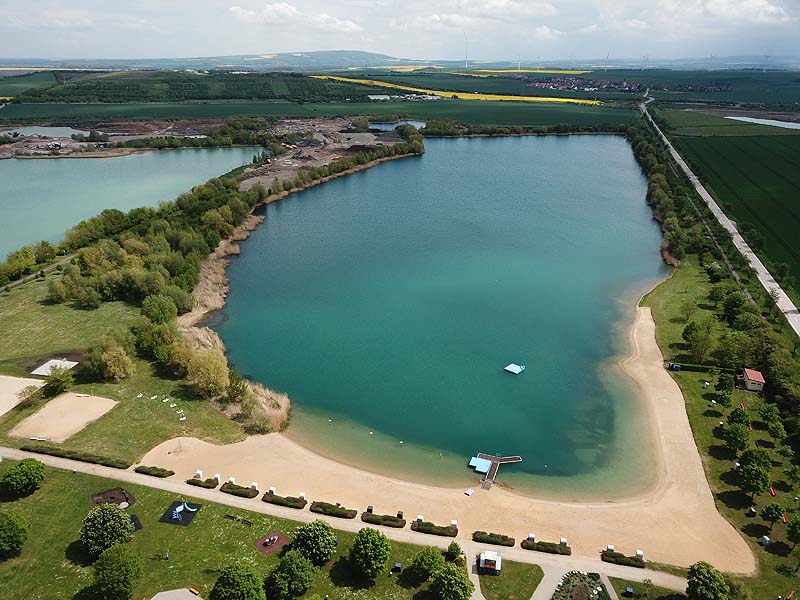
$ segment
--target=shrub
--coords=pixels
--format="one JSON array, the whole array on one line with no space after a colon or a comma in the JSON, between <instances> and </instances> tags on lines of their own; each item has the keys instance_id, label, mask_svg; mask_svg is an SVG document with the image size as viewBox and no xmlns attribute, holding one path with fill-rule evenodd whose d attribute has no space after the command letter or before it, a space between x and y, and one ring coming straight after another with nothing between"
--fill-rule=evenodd
<instances>
[{"instance_id":1,"label":"shrub","mask_svg":"<svg viewBox=\"0 0 800 600\"><path fill-rule=\"evenodd\" d=\"M289 550L282 557L279 564L267 578L265 585L270 598L276 600L287 600L293 597L303 595L315 578L317 570L313 563L296 550Z\"/></svg>"},{"instance_id":2,"label":"shrub","mask_svg":"<svg viewBox=\"0 0 800 600\"><path fill-rule=\"evenodd\" d=\"M339 518L354 519L358 514L355 509L346 509L346 508L325 502L318 502L316 501L311 504L310 510L316 513Z\"/></svg>"},{"instance_id":3,"label":"shrub","mask_svg":"<svg viewBox=\"0 0 800 600\"><path fill-rule=\"evenodd\" d=\"M445 554L446 561L453 561L461 555L461 549L457 542L454 541L449 544Z\"/></svg>"},{"instance_id":4,"label":"shrub","mask_svg":"<svg viewBox=\"0 0 800 600\"><path fill-rule=\"evenodd\" d=\"M245 498L255 498L259 493L258 489L253 489L248 487L240 486L234 483L226 482L220 488L221 492Z\"/></svg>"},{"instance_id":5,"label":"shrub","mask_svg":"<svg viewBox=\"0 0 800 600\"><path fill-rule=\"evenodd\" d=\"M126 469L130 467L130 463L121 459L105 457L85 452L54 446L43 444L28 444L21 446L21 450L37 453L51 455L83 462L92 463L119 469Z\"/></svg>"},{"instance_id":6,"label":"shrub","mask_svg":"<svg viewBox=\"0 0 800 600\"><path fill-rule=\"evenodd\" d=\"M156 324L166 323L172 321L177 317L178 311L175 301L170 297L158 294L147 296L142 302L142 315L146 317Z\"/></svg>"},{"instance_id":7,"label":"shrub","mask_svg":"<svg viewBox=\"0 0 800 600\"><path fill-rule=\"evenodd\" d=\"M716 569L708 563L702 561L692 565L689 570L687 576L687 587L686 594L689 600L727 600L730 596L730 589L723 575Z\"/></svg>"},{"instance_id":8,"label":"shrub","mask_svg":"<svg viewBox=\"0 0 800 600\"><path fill-rule=\"evenodd\" d=\"M562 546L561 544L550 542L537 541L533 542L527 539L522 541L521 545L522 549L531 550L553 554L567 555L571 555L572 552L570 546Z\"/></svg>"},{"instance_id":9,"label":"shrub","mask_svg":"<svg viewBox=\"0 0 800 600\"><path fill-rule=\"evenodd\" d=\"M469 579L466 571L455 563L445 563L443 566L433 573L429 589L433 596L439 600L468 600L474 591L474 586Z\"/></svg>"},{"instance_id":10,"label":"shrub","mask_svg":"<svg viewBox=\"0 0 800 600\"><path fill-rule=\"evenodd\" d=\"M605 562L640 568L645 568L645 563L644 559L637 556L627 556L621 553L608 550L601 552L601 559Z\"/></svg>"},{"instance_id":11,"label":"shrub","mask_svg":"<svg viewBox=\"0 0 800 600\"><path fill-rule=\"evenodd\" d=\"M317 520L299 527L295 531L292 543L292 548L297 550L304 556L316 565L321 565L330 560L336 547L337 541L336 535L331 527L327 522Z\"/></svg>"},{"instance_id":12,"label":"shrub","mask_svg":"<svg viewBox=\"0 0 800 600\"><path fill-rule=\"evenodd\" d=\"M307 500L297 497L285 496L280 496L267 492L262 496L262 501L278 505L296 509L303 509L307 504Z\"/></svg>"},{"instance_id":13,"label":"shrub","mask_svg":"<svg viewBox=\"0 0 800 600\"><path fill-rule=\"evenodd\" d=\"M435 547L426 547L416 555L411 566L414 573L424 581L428 580L434 572L441 568L445 563L444 557L439 549Z\"/></svg>"},{"instance_id":14,"label":"shrub","mask_svg":"<svg viewBox=\"0 0 800 600\"><path fill-rule=\"evenodd\" d=\"M93 557L99 557L105 550L118 543L127 543L131 538L134 531L134 526L128 514L121 508L114 504L102 504L92 508L83 521L83 525L80 534L80 540L89 555Z\"/></svg>"},{"instance_id":15,"label":"shrub","mask_svg":"<svg viewBox=\"0 0 800 600\"><path fill-rule=\"evenodd\" d=\"M510 547L515 546L515 539L505 535L494 533L489 533L481 531L475 531L472 537L473 541L481 543L498 545Z\"/></svg>"},{"instance_id":16,"label":"shrub","mask_svg":"<svg viewBox=\"0 0 800 600\"><path fill-rule=\"evenodd\" d=\"M162 478L170 477L176 473L174 471L153 466L139 466L135 468L135 472L152 476Z\"/></svg>"},{"instance_id":17,"label":"shrub","mask_svg":"<svg viewBox=\"0 0 800 600\"><path fill-rule=\"evenodd\" d=\"M23 545L27 538L29 527L27 523L20 517L12 513L0 513L0 558L5 559L19 554Z\"/></svg>"},{"instance_id":18,"label":"shrub","mask_svg":"<svg viewBox=\"0 0 800 600\"><path fill-rule=\"evenodd\" d=\"M208 489L212 489L216 487L219 483L218 479L212 478L208 478L203 480L196 478L186 479L187 484Z\"/></svg>"},{"instance_id":19,"label":"shrub","mask_svg":"<svg viewBox=\"0 0 800 600\"><path fill-rule=\"evenodd\" d=\"M433 535L455 537L458 535L458 528L455 526L438 526L430 522L426 522L412 521L411 526L411 530L419 532Z\"/></svg>"},{"instance_id":20,"label":"shrub","mask_svg":"<svg viewBox=\"0 0 800 600\"><path fill-rule=\"evenodd\" d=\"M46 377L44 386L42 388L43 394L47 397L53 397L67 391L74 383L74 378L70 369L53 366L51 369L50 374Z\"/></svg>"},{"instance_id":21,"label":"shrub","mask_svg":"<svg viewBox=\"0 0 800 600\"><path fill-rule=\"evenodd\" d=\"M384 534L375 529L369 528L362 528L355 536L349 554L349 560L367 578L372 579L386 568L390 553L390 543Z\"/></svg>"},{"instance_id":22,"label":"shrub","mask_svg":"<svg viewBox=\"0 0 800 600\"><path fill-rule=\"evenodd\" d=\"M221 395L226 389L229 383L229 375L227 361L223 353L218 350L208 350L194 353L188 364L188 377L193 383L194 390L203 398L211 398Z\"/></svg>"},{"instance_id":23,"label":"shrub","mask_svg":"<svg viewBox=\"0 0 800 600\"><path fill-rule=\"evenodd\" d=\"M403 528L406 524L406 520L397 517L393 515L382 515L365 512L361 512L361 519L363 522L375 525L379 525L396 528Z\"/></svg>"},{"instance_id":24,"label":"shrub","mask_svg":"<svg viewBox=\"0 0 800 600\"><path fill-rule=\"evenodd\" d=\"M21 497L32 493L38 488L44 479L46 472L45 465L41 462L32 458L26 458L15 464L4 473L0 479L0 484L6 493L14 497Z\"/></svg>"},{"instance_id":25,"label":"shrub","mask_svg":"<svg viewBox=\"0 0 800 600\"><path fill-rule=\"evenodd\" d=\"M252 571L250 567L240 562L230 564L223 568L221 573L214 585L210 594L209 600L266 600L263 581Z\"/></svg>"},{"instance_id":26,"label":"shrub","mask_svg":"<svg viewBox=\"0 0 800 600\"><path fill-rule=\"evenodd\" d=\"M134 550L126 545L120 544L115 544L102 553L94 566L94 589L100 597L106 600L130 600L133 590L143 573L142 557Z\"/></svg>"}]
</instances>

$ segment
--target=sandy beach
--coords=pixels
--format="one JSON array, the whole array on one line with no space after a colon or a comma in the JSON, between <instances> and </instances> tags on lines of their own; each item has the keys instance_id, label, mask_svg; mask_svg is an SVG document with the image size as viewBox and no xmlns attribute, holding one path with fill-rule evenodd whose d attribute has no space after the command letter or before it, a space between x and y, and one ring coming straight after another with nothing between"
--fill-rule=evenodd
<instances>
[{"instance_id":1,"label":"sandy beach","mask_svg":"<svg viewBox=\"0 0 800 600\"><path fill-rule=\"evenodd\" d=\"M294 495L304 491L309 499L336 502L361 510L372 504L378 513L393 513L402 509L410 519L421 513L426 519L443 525L458 519L461 537L470 537L473 530L495 531L521 539L535 531L537 539L553 541L566 536L575 554L594 557L609 543L628 555L643 548L646 559L683 566L705 559L725 571L746 574L755 571L755 560L750 548L738 533L717 511L693 438L680 389L664 369L649 308L639 307L630 333L631 355L622 362L623 369L637 382L646 408L658 459L656 482L647 492L634 497L605 502L569 502L529 498L499 487L486 491L478 489L473 497L465 496L464 490L422 485L356 469L320 456L278 433L252 437L234 445L216 446L194 438L179 438L162 443L142 458L141 464L156 465L176 471L175 479L189 478L200 468L207 477L219 472L225 480L232 475L243 486L255 481L262 491L273 485L279 494Z\"/></svg>"}]
</instances>

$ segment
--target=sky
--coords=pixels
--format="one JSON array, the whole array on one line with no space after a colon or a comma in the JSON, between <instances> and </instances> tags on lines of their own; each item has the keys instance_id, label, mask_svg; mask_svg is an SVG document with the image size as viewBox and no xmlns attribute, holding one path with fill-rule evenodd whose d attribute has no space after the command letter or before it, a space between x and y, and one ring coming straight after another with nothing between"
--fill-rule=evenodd
<instances>
[{"instance_id":1,"label":"sky","mask_svg":"<svg viewBox=\"0 0 800 600\"><path fill-rule=\"evenodd\" d=\"M0 58L143 58L209 56L323 50L362 50L418 59L464 59L466 34L470 60L543 60L611 57L628 58L674 58L743 55L800 55L800 0L301 0L269 1L251 0L0 0Z\"/></svg>"}]
</instances>

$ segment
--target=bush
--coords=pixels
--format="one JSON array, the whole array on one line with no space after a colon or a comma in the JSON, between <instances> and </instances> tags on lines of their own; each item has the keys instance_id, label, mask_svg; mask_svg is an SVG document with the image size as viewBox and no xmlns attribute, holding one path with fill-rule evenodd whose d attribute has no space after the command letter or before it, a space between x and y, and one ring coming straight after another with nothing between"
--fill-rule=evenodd
<instances>
[{"instance_id":1,"label":"bush","mask_svg":"<svg viewBox=\"0 0 800 600\"><path fill-rule=\"evenodd\" d=\"M106 600L129 600L136 585L143 573L142 557L133 549L123 544L115 544L102 553L94 566L94 589L100 597Z\"/></svg>"},{"instance_id":2,"label":"bush","mask_svg":"<svg viewBox=\"0 0 800 600\"><path fill-rule=\"evenodd\" d=\"M245 498L254 498L260 493L257 489L241 486L226 481L220 488L221 492Z\"/></svg>"},{"instance_id":3,"label":"bush","mask_svg":"<svg viewBox=\"0 0 800 600\"><path fill-rule=\"evenodd\" d=\"M475 531L472 537L473 541L480 543L491 544L511 547L515 546L515 539L505 535L480 531Z\"/></svg>"},{"instance_id":4,"label":"bush","mask_svg":"<svg viewBox=\"0 0 800 600\"><path fill-rule=\"evenodd\" d=\"M229 383L229 374L226 357L221 351L213 349L194 353L188 364L188 378L192 381L195 391L202 397L207 399L221 395L225 392Z\"/></svg>"},{"instance_id":5,"label":"bush","mask_svg":"<svg viewBox=\"0 0 800 600\"><path fill-rule=\"evenodd\" d=\"M621 553L609 550L601 551L601 559L605 562L640 568L645 568L645 563L644 559L637 556L627 556Z\"/></svg>"},{"instance_id":6,"label":"bush","mask_svg":"<svg viewBox=\"0 0 800 600\"><path fill-rule=\"evenodd\" d=\"M432 574L429 590L437 600L468 600L474 591L474 586L470 580L466 571L455 563L446 563Z\"/></svg>"},{"instance_id":7,"label":"bush","mask_svg":"<svg viewBox=\"0 0 800 600\"><path fill-rule=\"evenodd\" d=\"M271 600L287 600L293 597L303 595L315 578L317 570L313 563L296 550L289 550L282 557L279 564L267 578L265 584Z\"/></svg>"},{"instance_id":8,"label":"bush","mask_svg":"<svg viewBox=\"0 0 800 600\"><path fill-rule=\"evenodd\" d=\"M132 537L134 526L128 514L121 508L114 504L102 504L92 508L83 521L83 525L80 534L80 540L89 555L96 558L109 548L115 544L128 542Z\"/></svg>"},{"instance_id":9,"label":"bush","mask_svg":"<svg viewBox=\"0 0 800 600\"><path fill-rule=\"evenodd\" d=\"M375 525L379 525L396 528L403 528L406 524L406 520L397 517L393 515L382 515L365 512L361 512L361 519L363 522Z\"/></svg>"},{"instance_id":10,"label":"bush","mask_svg":"<svg viewBox=\"0 0 800 600\"><path fill-rule=\"evenodd\" d=\"M449 544L447 549L445 555L446 560L451 562L457 559L461 554L461 549L457 542L454 541Z\"/></svg>"},{"instance_id":11,"label":"bush","mask_svg":"<svg viewBox=\"0 0 800 600\"><path fill-rule=\"evenodd\" d=\"M297 550L304 556L316 565L321 565L327 562L332 556L335 550L337 543L337 538L332 528L327 522L317 520L299 527L295 531L292 543L292 548Z\"/></svg>"},{"instance_id":12,"label":"bush","mask_svg":"<svg viewBox=\"0 0 800 600\"><path fill-rule=\"evenodd\" d=\"M158 294L147 296L142 303L142 315L150 319L153 323L158 324L170 322L177 317L178 311L175 301L170 297Z\"/></svg>"},{"instance_id":13,"label":"bush","mask_svg":"<svg viewBox=\"0 0 800 600\"><path fill-rule=\"evenodd\" d=\"M0 479L0 485L7 494L14 497L19 497L29 495L37 489L45 478L46 471L45 466L42 462L32 458L26 458L15 464L4 473Z\"/></svg>"},{"instance_id":14,"label":"bush","mask_svg":"<svg viewBox=\"0 0 800 600\"><path fill-rule=\"evenodd\" d=\"M210 593L209 600L266 600L263 581L253 572L249 566L237 562L225 566Z\"/></svg>"},{"instance_id":15,"label":"bush","mask_svg":"<svg viewBox=\"0 0 800 600\"><path fill-rule=\"evenodd\" d=\"M135 472L152 476L162 478L170 477L176 473L174 471L153 466L139 466L135 468Z\"/></svg>"},{"instance_id":16,"label":"bush","mask_svg":"<svg viewBox=\"0 0 800 600\"><path fill-rule=\"evenodd\" d=\"M19 554L23 545L27 538L29 527L27 523L20 517L12 513L0 513L0 559L8 558Z\"/></svg>"},{"instance_id":17,"label":"bush","mask_svg":"<svg viewBox=\"0 0 800 600\"><path fill-rule=\"evenodd\" d=\"M44 386L42 388L43 394L47 397L53 397L67 391L74 383L74 378L70 369L53 366L51 369L50 374L46 377Z\"/></svg>"},{"instance_id":18,"label":"bush","mask_svg":"<svg viewBox=\"0 0 800 600\"><path fill-rule=\"evenodd\" d=\"M311 504L310 510L315 513L322 514L329 516L340 518L353 519L357 516L358 512L354 509L346 509L346 508L325 502L316 502L316 501Z\"/></svg>"},{"instance_id":19,"label":"bush","mask_svg":"<svg viewBox=\"0 0 800 600\"><path fill-rule=\"evenodd\" d=\"M390 555L390 544L385 535L375 529L369 528L362 528L355 536L349 554L350 563L356 567L367 578L372 579L385 569Z\"/></svg>"},{"instance_id":20,"label":"bush","mask_svg":"<svg viewBox=\"0 0 800 600\"><path fill-rule=\"evenodd\" d=\"M441 568L445 563L444 557L439 549L435 547L426 547L416 555L411 566L414 573L424 581L428 580L434 572Z\"/></svg>"},{"instance_id":21,"label":"bush","mask_svg":"<svg viewBox=\"0 0 800 600\"><path fill-rule=\"evenodd\" d=\"M287 497L281 496L268 492L263 495L262 500L265 502L296 509L303 509L307 504L307 500L296 497L286 496Z\"/></svg>"},{"instance_id":22,"label":"bush","mask_svg":"<svg viewBox=\"0 0 800 600\"><path fill-rule=\"evenodd\" d=\"M25 451L55 456L89 463L98 464L119 469L128 469L131 465L126 461L120 459L104 457L90 453L42 444L29 444L21 446L20 449Z\"/></svg>"},{"instance_id":23,"label":"bush","mask_svg":"<svg viewBox=\"0 0 800 600\"><path fill-rule=\"evenodd\" d=\"M412 521L411 526L411 530L419 532L433 535L455 537L458 535L458 528L455 526L438 526L430 522L426 522Z\"/></svg>"},{"instance_id":24,"label":"bush","mask_svg":"<svg viewBox=\"0 0 800 600\"><path fill-rule=\"evenodd\" d=\"M567 555L571 555L572 552L570 547L555 543L538 541L534 542L527 539L522 541L521 545L522 549L531 550L553 554Z\"/></svg>"},{"instance_id":25,"label":"bush","mask_svg":"<svg viewBox=\"0 0 800 600\"><path fill-rule=\"evenodd\" d=\"M215 488L219 483L218 479L212 478L208 478L204 480L199 479L195 478L185 480L187 484L207 489L211 489Z\"/></svg>"}]
</instances>

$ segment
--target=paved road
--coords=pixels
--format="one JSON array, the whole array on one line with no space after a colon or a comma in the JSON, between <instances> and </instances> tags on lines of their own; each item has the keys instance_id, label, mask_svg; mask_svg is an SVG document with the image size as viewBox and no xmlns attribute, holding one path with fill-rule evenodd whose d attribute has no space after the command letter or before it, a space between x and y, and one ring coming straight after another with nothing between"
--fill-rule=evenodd
<instances>
[{"instance_id":1,"label":"paved road","mask_svg":"<svg viewBox=\"0 0 800 600\"><path fill-rule=\"evenodd\" d=\"M191 497L224 505L296 521L307 522L320 518L329 522L337 529L356 532L364 526L360 521L331 518L304 510L297 510L222 493L217 490L209 490L188 485L184 481L171 478L162 479L127 471L56 457L28 452L13 448L0 447L0 457L18 460L25 458L35 458L50 466L70 471L84 473L118 481L135 484L170 492L182 497ZM545 573L545 581L557 584L562 574L571 570L602 573L611 576L637 581L649 578L656 585L670 589L684 591L686 586L685 579L664 572L620 566L603 562L598 558L553 555L528 551L518 548L502 548L503 559L542 566ZM382 532L389 538L400 542L446 547L452 539L416 533L408 529L381 528ZM472 542L469 538L457 540L471 562L485 546ZM536 600L549 600L555 585L549 591L543 583L535 596ZM472 598L482 600L479 593Z\"/></svg>"},{"instance_id":2,"label":"paved road","mask_svg":"<svg viewBox=\"0 0 800 600\"><path fill-rule=\"evenodd\" d=\"M658 134L675 160L722 227L729 232L738 251L747 259L765 290L770 294L774 289L778 295L777 305L786 318L793 331L800 337L800 312L785 292L745 241L732 222L724 213L683 159L653 120L647 109L647 105L652 99L640 104L640 109Z\"/></svg>"}]
</instances>

